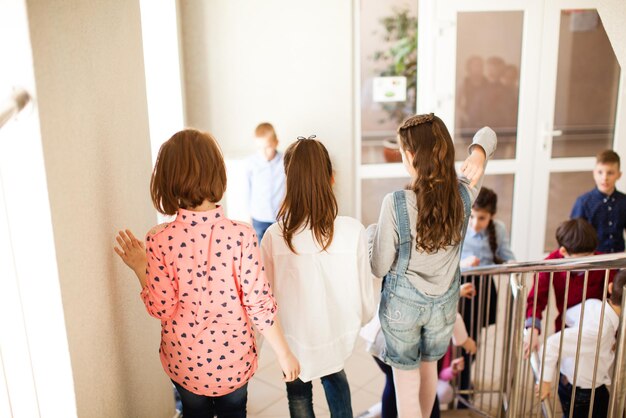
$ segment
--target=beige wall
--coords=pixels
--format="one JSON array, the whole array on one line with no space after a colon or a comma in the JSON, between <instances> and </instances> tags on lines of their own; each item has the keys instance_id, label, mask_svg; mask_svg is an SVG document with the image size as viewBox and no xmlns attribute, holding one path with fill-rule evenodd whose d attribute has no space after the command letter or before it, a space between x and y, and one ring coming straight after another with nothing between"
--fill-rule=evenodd
<instances>
[{"instance_id":1,"label":"beige wall","mask_svg":"<svg viewBox=\"0 0 626 418\"><path fill-rule=\"evenodd\" d=\"M622 68L626 67L626 5L624 0L599 0L597 8L603 22L603 24L611 42L618 60Z\"/></svg>"},{"instance_id":2,"label":"beige wall","mask_svg":"<svg viewBox=\"0 0 626 418\"><path fill-rule=\"evenodd\" d=\"M174 412L170 386L158 360L159 323L147 316L139 297L139 285L111 250L116 229L129 226L142 235L156 220L149 198L150 150L142 53L139 2L120 0L102 2L30 0L28 7L43 144L60 280L79 417L172 417Z\"/></svg>"},{"instance_id":3,"label":"beige wall","mask_svg":"<svg viewBox=\"0 0 626 418\"><path fill-rule=\"evenodd\" d=\"M240 158L254 151L252 140L254 127L261 121L269 121L275 124L283 149L298 135L316 134L328 148L336 168L336 189L341 214L355 214L354 173L354 136L353 17L351 0L322 0L318 1L268 0L257 2L242 0L179 0L185 98L186 124L212 132L218 138L227 159Z\"/></svg>"}]
</instances>

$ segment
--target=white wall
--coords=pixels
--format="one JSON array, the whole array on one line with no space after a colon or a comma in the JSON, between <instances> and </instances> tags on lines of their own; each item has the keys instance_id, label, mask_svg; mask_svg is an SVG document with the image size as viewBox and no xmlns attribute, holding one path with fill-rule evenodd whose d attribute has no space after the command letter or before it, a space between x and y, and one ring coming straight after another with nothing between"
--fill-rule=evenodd
<instances>
[{"instance_id":1,"label":"white wall","mask_svg":"<svg viewBox=\"0 0 626 418\"><path fill-rule=\"evenodd\" d=\"M44 151L59 273L76 394L76 408L80 417L129 417L172 418L174 411L171 384L162 369L158 354L160 323L148 316L140 299L138 281L113 252L114 235L119 228L129 227L141 236L156 222L148 191L151 168L151 155L142 44L142 34L139 0L111 0L104 2L27 0Z\"/></svg>"},{"instance_id":2,"label":"white wall","mask_svg":"<svg viewBox=\"0 0 626 418\"><path fill-rule=\"evenodd\" d=\"M314 2L299 0L266 0L259 2L240 0L179 0L185 94L186 124L210 132L216 136L227 159L237 159L254 152L252 141L254 128L259 122L268 121L275 125L283 149L299 135L315 134L329 149L336 171L336 190L341 214L355 214L354 176L355 172L354 153L353 19L352 0L322 0ZM230 183L228 193L238 193L234 185Z\"/></svg>"},{"instance_id":3,"label":"white wall","mask_svg":"<svg viewBox=\"0 0 626 418\"><path fill-rule=\"evenodd\" d=\"M74 389L56 260L40 130L38 108L32 103L14 120L9 121L0 131L0 391L0 417L35 417L76 416ZM25 88L32 95L36 95L35 79L33 73L32 54L25 0L0 0L0 103L8 98L13 87Z\"/></svg>"}]
</instances>

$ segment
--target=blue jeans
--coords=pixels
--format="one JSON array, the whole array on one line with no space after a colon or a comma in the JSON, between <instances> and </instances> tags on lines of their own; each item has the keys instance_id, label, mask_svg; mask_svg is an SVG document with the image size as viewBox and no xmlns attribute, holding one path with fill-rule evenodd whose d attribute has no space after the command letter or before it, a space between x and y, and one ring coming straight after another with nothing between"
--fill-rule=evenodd
<instances>
[{"instance_id":1,"label":"blue jeans","mask_svg":"<svg viewBox=\"0 0 626 418\"><path fill-rule=\"evenodd\" d=\"M218 418L246 418L247 391L247 383L240 388L226 395L215 397L204 396L193 393L189 391L177 383L173 382L180 396L182 403L182 412L184 418L213 418L217 415Z\"/></svg>"},{"instance_id":2,"label":"blue jeans","mask_svg":"<svg viewBox=\"0 0 626 418\"><path fill-rule=\"evenodd\" d=\"M345 372L341 371L321 378L330 412L332 418L352 418L353 416L351 405L350 389ZM290 414L291 418L315 418L313 407L312 382L302 382L299 378L294 381L286 383L289 407Z\"/></svg>"},{"instance_id":3,"label":"blue jeans","mask_svg":"<svg viewBox=\"0 0 626 418\"><path fill-rule=\"evenodd\" d=\"M258 238L259 243L260 243L266 231L273 223L274 222L265 222L252 219L252 224Z\"/></svg>"},{"instance_id":4,"label":"blue jeans","mask_svg":"<svg viewBox=\"0 0 626 418\"><path fill-rule=\"evenodd\" d=\"M587 418L589 414L592 389L582 389L578 386L575 393L573 418ZM605 385L598 386L595 393L592 418L603 418L608 416L609 392ZM568 418L571 406L571 397L573 388L565 376L561 374L559 379L558 394L562 407L564 418Z\"/></svg>"}]
</instances>

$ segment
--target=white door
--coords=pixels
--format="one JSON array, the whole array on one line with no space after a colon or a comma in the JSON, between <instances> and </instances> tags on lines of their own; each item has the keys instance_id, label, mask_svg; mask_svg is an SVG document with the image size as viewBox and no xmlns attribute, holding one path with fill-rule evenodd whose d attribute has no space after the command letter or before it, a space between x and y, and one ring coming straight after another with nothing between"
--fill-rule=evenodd
<instances>
[{"instance_id":1,"label":"white door","mask_svg":"<svg viewBox=\"0 0 626 418\"><path fill-rule=\"evenodd\" d=\"M615 137L621 73L619 65L594 1L551 0L545 2L541 57L541 77L537 108L537 119L535 153L534 203L532 216L535 223L544 227L533 229L529 239L537 248L528 250L535 256L539 255L539 249L548 251L557 247L554 233L559 223L569 218L571 210L577 196L594 188L592 173L596 154L603 150L616 148Z\"/></svg>"},{"instance_id":2,"label":"white door","mask_svg":"<svg viewBox=\"0 0 626 418\"><path fill-rule=\"evenodd\" d=\"M593 187L591 175L595 154L605 148L612 148L618 93L619 69L600 20L594 10L579 11L592 2L496 0L471 1L448 0L421 2L420 22L436 22L423 24L420 30L420 61L435 62L431 70L422 71L418 84L418 112L433 108L446 122L457 144L457 159L463 158L473 133L483 125L491 125L498 134L498 151L488 167L485 186L494 189L499 197L499 216L510 228L513 248L519 260L538 259L555 246L554 231L559 222L568 219L575 196ZM592 86L600 84L603 91L594 91ZM593 91L595 101L587 100Z\"/></svg>"}]
</instances>

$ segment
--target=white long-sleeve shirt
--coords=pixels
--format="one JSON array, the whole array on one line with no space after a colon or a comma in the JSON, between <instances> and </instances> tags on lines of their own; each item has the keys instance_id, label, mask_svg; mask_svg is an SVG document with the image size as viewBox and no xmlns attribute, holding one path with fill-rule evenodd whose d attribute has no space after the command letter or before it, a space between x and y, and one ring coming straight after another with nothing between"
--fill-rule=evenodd
<instances>
[{"instance_id":1,"label":"white long-sleeve shirt","mask_svg":"<svg viewBox=\"0 0 626 418\"><path fill-rule=\"evenodd\" d=\"M576 386L585 389L592 389L593 374L602 306L602 301L597 299L588 299L585 303L581 338L578 370L577 375ZM613 362L615 353L613 349L619 324L619 317L607 302L604 311L604 319L602 328L596 377L596 387L611 383L610 369ZM566 317L566 323L568 327L563 330L562 358L560 372L565 375L570 383L574 383L575 360L579 331L581 303L567 310ZM543 380L549 382L554 377L558 358L561 332L558 332L547 338Z\"/></svg>"},{"instance_id":2,"label":"white long-sleeve shirt","mask_svg":"<svg viewBox=\"0 0 626 418\"><path fill-rule=\"evenodd\" d=\"M333 241L326 251L322 251L309 228L294 235L292 242L298 254L292 253L283 238L278 224L272 225L265 233L261 246L266 273L272 287L278 306L278 313L288 344L301 365L300 379L306 382L344 369L345 360L352 354L360 328L372 318L376 307L373 289L373 277L371 273L364 226L353 218L340 216L335 219Z\"/></svg>"}]
</instances>

